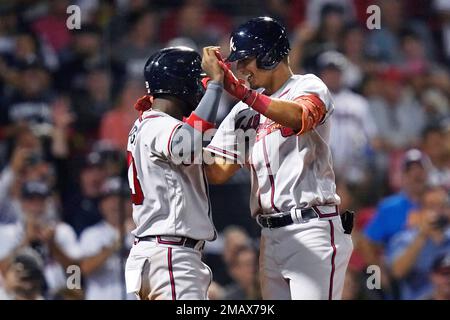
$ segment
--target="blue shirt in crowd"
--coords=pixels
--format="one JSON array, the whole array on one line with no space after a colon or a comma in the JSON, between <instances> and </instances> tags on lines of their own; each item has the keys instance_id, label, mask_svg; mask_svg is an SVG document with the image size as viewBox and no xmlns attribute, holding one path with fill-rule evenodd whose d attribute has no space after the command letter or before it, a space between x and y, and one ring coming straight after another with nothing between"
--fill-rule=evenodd
<instances>
[{"instance_id":1,"label":"blue shirt in crowd","mask_svg":"<svg viewBox=\"0 0 450 320\"><path fill-rule=\"evenodd\" d=\"M404 192L400 192L383 200L379 205L377 211L372 219L366 227L364 231L365 236L370 240L386 246L392 237L397 233L403 230L409 213L413 209L417 208L416 204L412 202Z\"/></svg>"},{"instance_id":2,"label":"blue shirt in crowd","mask_svg":"<svg viewBox=\"0 0 450 320\"><path fill-rule=\"evenodd\" d=\"M430 239L427 240L410 271L403 279L399 281L400 297L403 300L415 300L423 298L432 294L433 288L429 278L433 262L439 256L450 251L450 227L448 227L444 233L444 240L440 243L435 243ZM400 257L416 238L419 232L417 229L411 229L409 230L404 230L394 237L392 239L385 252L386 256L386 261L391 267L395 260Z\"/></svg>"}]
</instances>

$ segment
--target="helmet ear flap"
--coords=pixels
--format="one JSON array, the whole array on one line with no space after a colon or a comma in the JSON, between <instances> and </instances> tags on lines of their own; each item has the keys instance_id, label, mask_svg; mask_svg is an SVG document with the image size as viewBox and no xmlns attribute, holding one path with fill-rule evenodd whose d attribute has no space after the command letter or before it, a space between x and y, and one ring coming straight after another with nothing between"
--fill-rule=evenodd
<instances>
[{"instance_id":1,"label":"helmet ear flap","mask_svg":"<svg viewBox=\"0 0 450 320\"><path fill-rule=\"evenodd\" d=\"M267 52L262 54L257 57L257 67L261 69L270 70L274 69L279 63L289 52L290 48L289 44L286 39L281 36L280 37Z\"/></svg>"},{"instance_id":2,"label":"helmet ear flap","mask_svg":"<svg viewBox=\"0 0 450 320\"><path fill-rule=\"evenodd\" d=\"M257 59L257 67L261 69L270 70L275 68L281 60L277 61L277 56L278 56L277 52L276 47L272 47L266 54L258 56Z\"/></svg>"}]
</instances>

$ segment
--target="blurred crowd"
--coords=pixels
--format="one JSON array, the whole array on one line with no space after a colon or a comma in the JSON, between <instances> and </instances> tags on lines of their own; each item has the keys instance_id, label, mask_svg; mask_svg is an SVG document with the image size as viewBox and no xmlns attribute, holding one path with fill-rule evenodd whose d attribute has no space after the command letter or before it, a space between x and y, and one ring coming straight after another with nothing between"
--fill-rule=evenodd
<instances>
[{"instance_id":1,"label":"blurred crowd","mask_svg":"<svg viewBox=\"0 0 450 320\"><path fill-rule=\"evenodd\" d=\"M0 299L133 299L124 292L123 265L133 241L129 233L134 227L131 217L125 152L129 129L138 115L133 107L135 100L145 94L142 72L146 60L154 51L167 46L185 45L200 51L205 45L220 45L224 56L228 53L229 35L233 28L250 17L270 15L286 25L291 44L290 60L295 73L316 73L326 84L334 96L335 109L332 119L331 145L342 211L348 209L356 211L354 238L355 248L346 279L343 299L450 299L450 72L450 2L445 0L250 0L246 2L231 0L4 0L0 4ZM260 299L258 280L258 227L249 214L249 175L242 169L227 185L211 186L211 201L219 238L205 247L204 256L215 276L210 291L210 299ZM66 25L68 5L78 5L81 13L81 29L69 30ZM367 28L367 7L373 4L380 7L381 29ZM222 120L235 103L230 96L224 96L218 113ZM375 266L375 274L368 272L368 266Z\"/></svg>"}]
</instances>

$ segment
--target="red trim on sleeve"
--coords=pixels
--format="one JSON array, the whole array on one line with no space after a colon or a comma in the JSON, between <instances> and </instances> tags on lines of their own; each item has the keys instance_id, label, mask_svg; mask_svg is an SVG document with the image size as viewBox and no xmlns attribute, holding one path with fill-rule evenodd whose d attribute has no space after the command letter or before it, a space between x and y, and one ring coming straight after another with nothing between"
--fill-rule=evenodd
<instances>
[{"instance_id":1,"label":"red trim on sleeve","mask_svg":"<svg viewBox=\"0 0 450 320\"><path fill-rule=\"evenodd\" d=\"M185 122L195 129L203 133L209 129L214 128L215 126L215 124L207 121L203 119L198 116L193 112L192 112ZM198 125L199 121L200 123L200 128Z\"/></svg>"},{"instance_id":2,"label":"red trim on sleeve","mask_svg":"<svg viewBox=\"0 0 450 320\"><path fill-rule=\"evenodd\" d=\"M161 115L149 115L144 117L140 116L139 119L141 122L146 119L157 118L157 117L161 117Z\"/></svg>"}]
</instances>

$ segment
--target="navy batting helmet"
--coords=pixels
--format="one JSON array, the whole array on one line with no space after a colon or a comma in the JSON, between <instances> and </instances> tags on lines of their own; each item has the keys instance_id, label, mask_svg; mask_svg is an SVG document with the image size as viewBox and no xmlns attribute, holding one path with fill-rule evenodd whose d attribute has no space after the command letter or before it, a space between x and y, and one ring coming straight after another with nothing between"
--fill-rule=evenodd
<instances>
[{"instance_id":1,"label":"navy batting helmet","mask_svg":"<svg viewBox=\"0 0 450 320\"><path fill-rule=\"evenodd\" d=\"M201 58L199 54L193 50L187 47L180 46L167 48L160 50L151 56L146 63L144 69L144 75L146 82L146 86L149 94L157 97L160 95L167 95L174 96L187 103L194 109L197 106L205 91L200 81L204 75L201 66Z\"/></svg>"},{"instance_id":2,"label":"navy batting helmet","mask_svg":"<svg viewBox=\"0 0 450 320\"><path fill-rule=\"evenodd\" d=\"M230 40L230 54L226 61L232 62L252 57L256 57L257 68L269 70L275 68L278 64L288 53L290 49L289 43L285 29L279 22L269 17L254 18L239 26L232 34Z\"/></svg>"}]
</instances>

